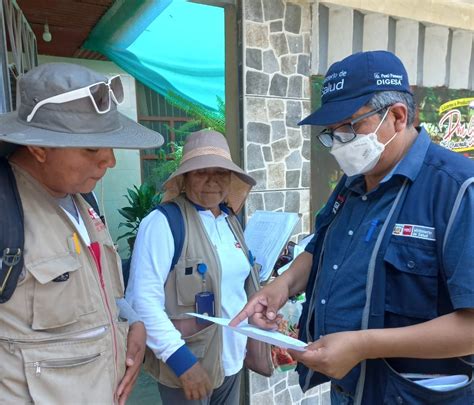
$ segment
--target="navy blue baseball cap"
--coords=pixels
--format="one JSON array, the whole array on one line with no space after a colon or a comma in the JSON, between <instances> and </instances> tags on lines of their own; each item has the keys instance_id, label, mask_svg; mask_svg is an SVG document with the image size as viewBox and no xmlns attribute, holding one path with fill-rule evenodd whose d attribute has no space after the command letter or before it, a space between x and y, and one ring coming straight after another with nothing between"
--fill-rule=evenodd
<instances>
[{"instance_id":1,"label":"navy blue baseball cap","mask_svg":"<svg viewBox=\"0 0 474 405\"><path fill-rule=\"evenodd\" d=\"M411 93L407 73L400 59L392 53L387 51L370 51L355 53L332 65L326 74L321 91L321 107L297 124L302 125L331 125L342 121L350 117L370 100L375 93L382 91L397 91Z\"/></svg>"}]
</instances>

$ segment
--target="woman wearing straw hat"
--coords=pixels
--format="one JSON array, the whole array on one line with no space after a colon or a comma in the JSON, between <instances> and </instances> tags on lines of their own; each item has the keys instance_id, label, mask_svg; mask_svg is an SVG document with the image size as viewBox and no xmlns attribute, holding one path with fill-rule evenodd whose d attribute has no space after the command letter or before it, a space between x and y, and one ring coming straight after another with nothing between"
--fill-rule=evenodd
<instances>
[{"instance_id":1,"label":"woman wearing straw hat","mask_svg":"<svg viewBox=\"0 0 474 405\"><path fill-rule=\"evenodd\" d=\"M247 295L258 289L257 282L247 282L253 290L246 289L246 281L257 280L252 268L253 260L246 247L242 230L234 214L241 209L249 192L255 181L232 162L227 142L222 134L208 129L190 134L186 141L180 166L164 184L165 193L163 202L175 202L184 220L185 230L184 245L176 265L171 269L175 248L173 234L167 217L157 208L141 222L134 249L127 298L146 324L148 336L146 341L149 348L144 367L158 379L162 403L209 404L239 404L240 372L243 366L246 350L247 337L208 323L203 324L186 313L199 312L231 319L247 301Z\"/></svg>"}]
</instances>

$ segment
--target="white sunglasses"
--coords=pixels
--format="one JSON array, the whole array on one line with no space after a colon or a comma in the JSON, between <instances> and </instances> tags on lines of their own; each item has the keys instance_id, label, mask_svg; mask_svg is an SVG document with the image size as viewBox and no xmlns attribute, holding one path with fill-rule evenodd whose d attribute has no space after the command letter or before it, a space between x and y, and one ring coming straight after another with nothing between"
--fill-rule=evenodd
<instances>
[{"instance_id":1,"label":"white sunglasses","mask_svg":"<svg viewBox=\"0 0 474 405\"><path fill-rule=\"evenodd\" d=\"M90 98L95 109L98 114L104 114L110 111L111 107L111 98L119 106L124 100L124 92L122 83L119 75L111 77L107 82L100 82L92 84L88 86L50 97L40 101L36 104L31 112L27 117L27 122L31 121L39 108L46 104L52 103L57 104L65 103L87 97Z\"/></svg>"}]
</instances>

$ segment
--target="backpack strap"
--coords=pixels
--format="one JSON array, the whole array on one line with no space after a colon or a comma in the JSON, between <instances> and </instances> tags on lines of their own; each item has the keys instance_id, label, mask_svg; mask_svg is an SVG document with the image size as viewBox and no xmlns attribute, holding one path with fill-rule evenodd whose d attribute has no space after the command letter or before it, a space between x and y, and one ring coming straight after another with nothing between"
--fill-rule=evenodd
<instances>
[{"instance_id":1,"label":"backpack strap","mask_svg":"<svg viewBox=\"0 0 474 405\"><path fill-rule=\"evenodd\" d=\"M23 210L14 175L8 160L4 157L0 157L0 205L2 208L2 215L0 215L0 253L1 257L0 270L0 304L9 300L15 291L19 277L22 271L24 263L23 253L24 241L24 221Z\"/></svg>"},{"instance_id":2,"label":"backpack strap","mask_svg":"<svg viewBox=\"0 0 474 405\"><path fill-rule=\"evenodd\" d=\"M177 204L173 202L167 202L169 203L160 204L154 208L158 210L163 213L168 221L173 236L174 242L174 254L171 265L170 270L173 270L181 255L184 243L185 235L185 228L183 216L181 210Z\"/></svg>"}]
</instances>

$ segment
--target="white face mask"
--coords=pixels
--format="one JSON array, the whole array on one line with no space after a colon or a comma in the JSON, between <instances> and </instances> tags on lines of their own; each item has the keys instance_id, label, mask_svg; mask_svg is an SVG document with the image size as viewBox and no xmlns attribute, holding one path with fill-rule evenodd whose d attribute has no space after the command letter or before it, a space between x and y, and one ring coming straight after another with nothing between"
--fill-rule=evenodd
<instances>
[{"instance_id":1,"label":"white face mask","mask_svg":"<svg viewBox=\"0 0 474 405\"><path fill-rule=\"evenodd\" d=\"M387 145L396 137L397 131L393 136L385 145L377 140L377 132L384 120L389 110L387 110L374 132L367 134L357 134L355 139L347 143L342 143L334 139L334 143L330 152L336 159L340 167L348 177L352 176L367 173L375 167ZM344 138L344 134L339 134L341 138ZM336 130L335 134L338 134Z\"/></svg>"}]
</instances>

